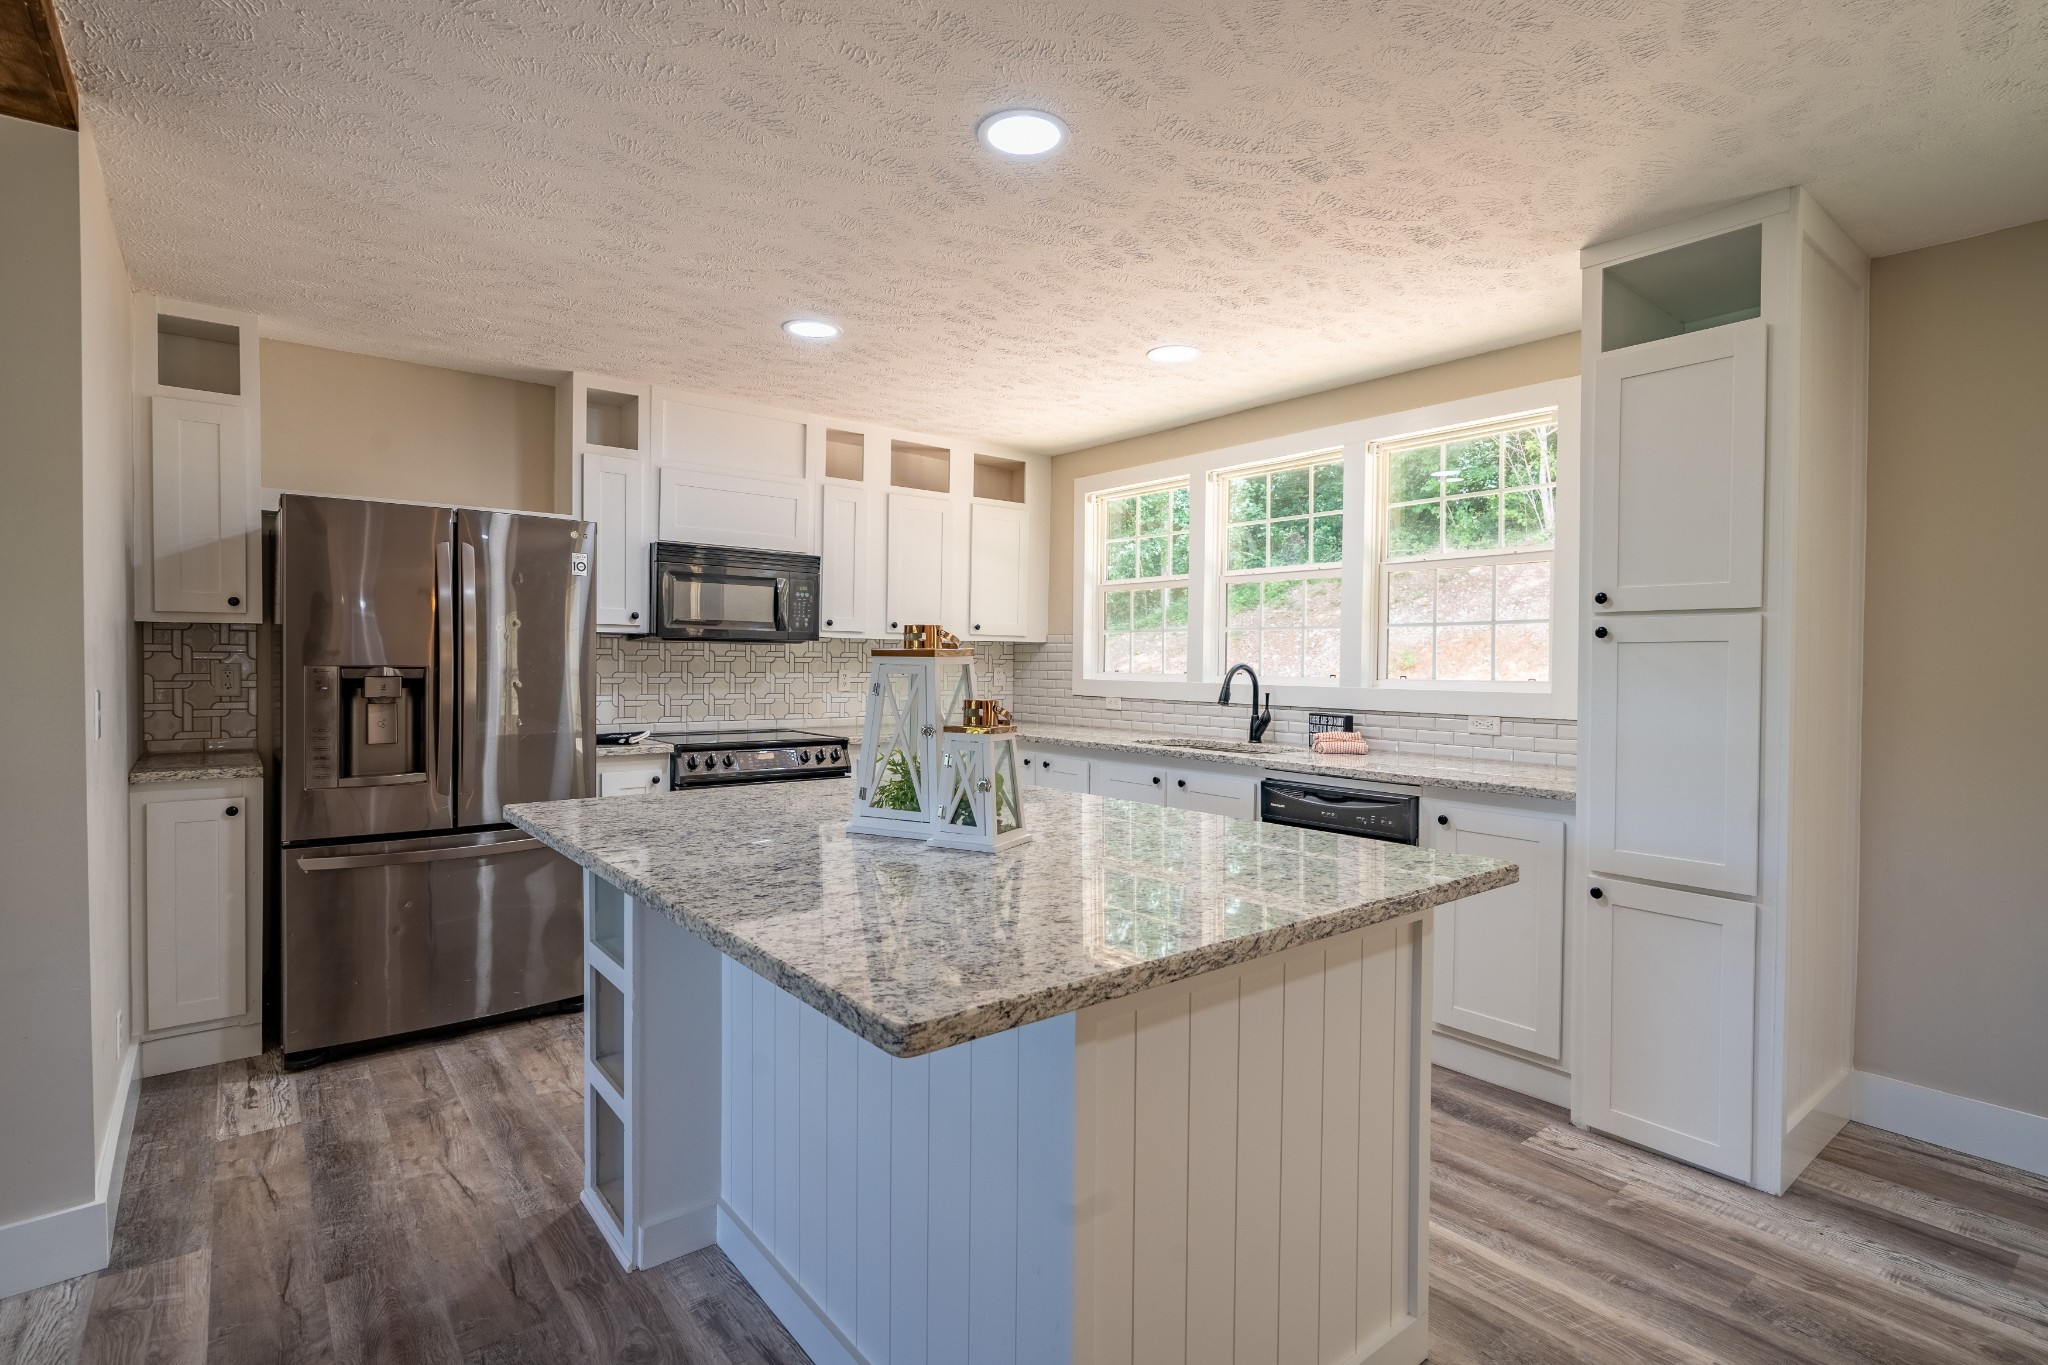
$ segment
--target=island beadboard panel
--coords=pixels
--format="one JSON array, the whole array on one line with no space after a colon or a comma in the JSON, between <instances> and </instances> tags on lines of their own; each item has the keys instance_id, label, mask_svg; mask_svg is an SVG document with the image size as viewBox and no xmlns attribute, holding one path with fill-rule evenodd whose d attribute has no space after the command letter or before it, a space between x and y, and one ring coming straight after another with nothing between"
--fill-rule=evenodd
<instances>
[{"instance_id":1,"label":"island beadboard panel","mask_svg":"<svg viewBox=\"0 0 2048 1365\"><path fill-rule=\"evenodd\" d=\"M1174 700L1126 699L1120 709L1112 709L1107 698L1075 696L1072 636L1051 636L1043 645L1016 645L1016 699L1012 709L1019 720L1052 725L1101 728L1223 739L1243 738L1250 692L1240 681L1233 706ZM1466 734L1464 715L1381 713L1362 707L1316 707L1355 715L1357 729L1377 751L1576 766L1577 730L1576 722L1518 719L1496 702L1475 702L1475 714L1502 716L1499 735ZM1287 684L1275 687L1274 722L1265 740L1279 746L1305 747L1309 744L1308 708L1286 706Z\"/></svg>"},{"instance_id":2,"label":"island beadboard panel","mask_svg":"<svg viewBox=\"0 0 2048 1365\"><path fill-rule=\"evenodd\" d=\"M594 662L599 727L663 723L714 725L775 724L859 726L863 716L871 641L831 639L788 645L711 642L698 643L600 635ZM1015 645L977 642L974 647L981 692L1000 698L1013 696Z\"/></svg>"}]
</instances>

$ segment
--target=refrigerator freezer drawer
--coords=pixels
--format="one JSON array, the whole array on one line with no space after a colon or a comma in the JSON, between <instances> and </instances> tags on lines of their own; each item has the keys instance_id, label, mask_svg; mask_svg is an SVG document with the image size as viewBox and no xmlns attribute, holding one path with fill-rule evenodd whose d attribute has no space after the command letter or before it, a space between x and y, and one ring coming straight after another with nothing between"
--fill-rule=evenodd
<instances>
[{"instance_id":1,"label":"refrigerator freezer drawer","mask_svg":"<svg viewBox=\"0 0 2048 1365\"><path fill-rule=\"evenodd\" d=\"M282 850L282 1048L299 1053L471 1020L573 997L581 992L581 882L576 866L515 830Z\"/></svg>"}]
</instances>

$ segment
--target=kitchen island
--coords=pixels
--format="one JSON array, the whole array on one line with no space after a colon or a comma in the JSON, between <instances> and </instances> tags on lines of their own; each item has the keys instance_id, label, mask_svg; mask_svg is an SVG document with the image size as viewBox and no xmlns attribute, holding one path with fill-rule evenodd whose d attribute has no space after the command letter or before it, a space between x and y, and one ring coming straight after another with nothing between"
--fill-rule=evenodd
<instances>
[{"instance_id":1,"label":"kitchen island","mask_svg":"<svg viewBox=\"0 0 2048 1365\"><path fill-rule=\"evenodd\" d=\"M816 1361L1036 1364L1143 1360L1417 1362L1426 1355L1428 909L1513 882L1510 864L1046 789L1026 794L1031 840L1001 855L935 850L916 842L846 834L851 784L828 780L510 807L508 819L584 868L586 895L586 1208L625 1265L645 1268L716 1241Z\"/></svg>"}]
</instances>

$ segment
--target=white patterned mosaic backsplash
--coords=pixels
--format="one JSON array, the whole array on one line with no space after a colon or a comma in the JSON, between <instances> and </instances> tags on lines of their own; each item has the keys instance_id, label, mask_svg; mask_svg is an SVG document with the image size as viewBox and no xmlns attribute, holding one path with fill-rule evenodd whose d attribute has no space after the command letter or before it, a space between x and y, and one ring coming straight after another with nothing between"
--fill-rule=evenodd
<instances>
[{"instance_id":1,"label":"white patterned mosaic backsplash","mask_svg":"<svg viewBox=\"0 0 2048 1365\"><path fill-rule=\"evenodd\" d=\"M1019 720L1044 724L1224 739L1245 737L1250 689L1240 680L1231 707L1207 702L1125 699L1121 709L1112 709L1107 699L1074 695L1072 636L1053 636L1045 644L1016 647L1016 692L1012 709ZM1576 724L1568 721L1501 719L1499 735L1469 735L1462 715L1384 713L1355 708L1317 706L1317 710L1349 712L1372 748L1382 751L1500 759L1575 767L1576 759ZM1277 690L1268 742L1305 748L1309 743L1308 708L1286 707L1284 683Z\"/></svg>"},{"instance_id":2,"label":"white patterned mosaic backsplash","mask_svg":"<svg viewBox=\"0 0 2048 1365\"><path fill-rule=\"evenodd\" d=\"M870 641L828 639L801 644L690 643L600 635L596 644L595 677L599 729L658 724L729 728L766 724L832 724L857 727L862 723ZM973 646L980 674L978 691L1004 699L1013 697L1015 645L978 643Z\"/></svg>"},{"instance_id":3,"label":"white patterned mosaic backsplash","mask_svg":"<svg viewBox=\"0 0 2048 1365\"><path fill-rule=\"evenodd\" d=\"M257 737L256 646L257 626L208 623L185 624L141 623L142 743L147 752L164 752L253 746Z\"/></svg>"}]
</instances>

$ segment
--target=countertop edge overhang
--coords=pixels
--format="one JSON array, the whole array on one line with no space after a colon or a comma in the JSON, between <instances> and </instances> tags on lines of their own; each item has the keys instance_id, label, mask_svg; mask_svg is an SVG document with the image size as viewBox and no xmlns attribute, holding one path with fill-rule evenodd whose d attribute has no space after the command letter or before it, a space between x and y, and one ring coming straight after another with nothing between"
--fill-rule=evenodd
<instances>
[{"instance_id":1,"label":"countertop edge overhang","mask_svg":"<svg viewBox=\"0 0 2048 1365\"><path fill-rule=\"evenodd\" d=\"M640 875L565 837L537 814L551 806L582 805L583 801L507 806L506 819L550 848L662 914L721 952L889 1055L907 1059L1298 947L1394 920L1519 881L1516 865L1499 863L1425 886L1156 959L1103 970L1066 985L1027 988L1013 997L926 1019L897 1019L881 1016L744 937L676 905ZM942 856L977 858L1002 855L951 852Z\"/></svg>"}]
</instances>

